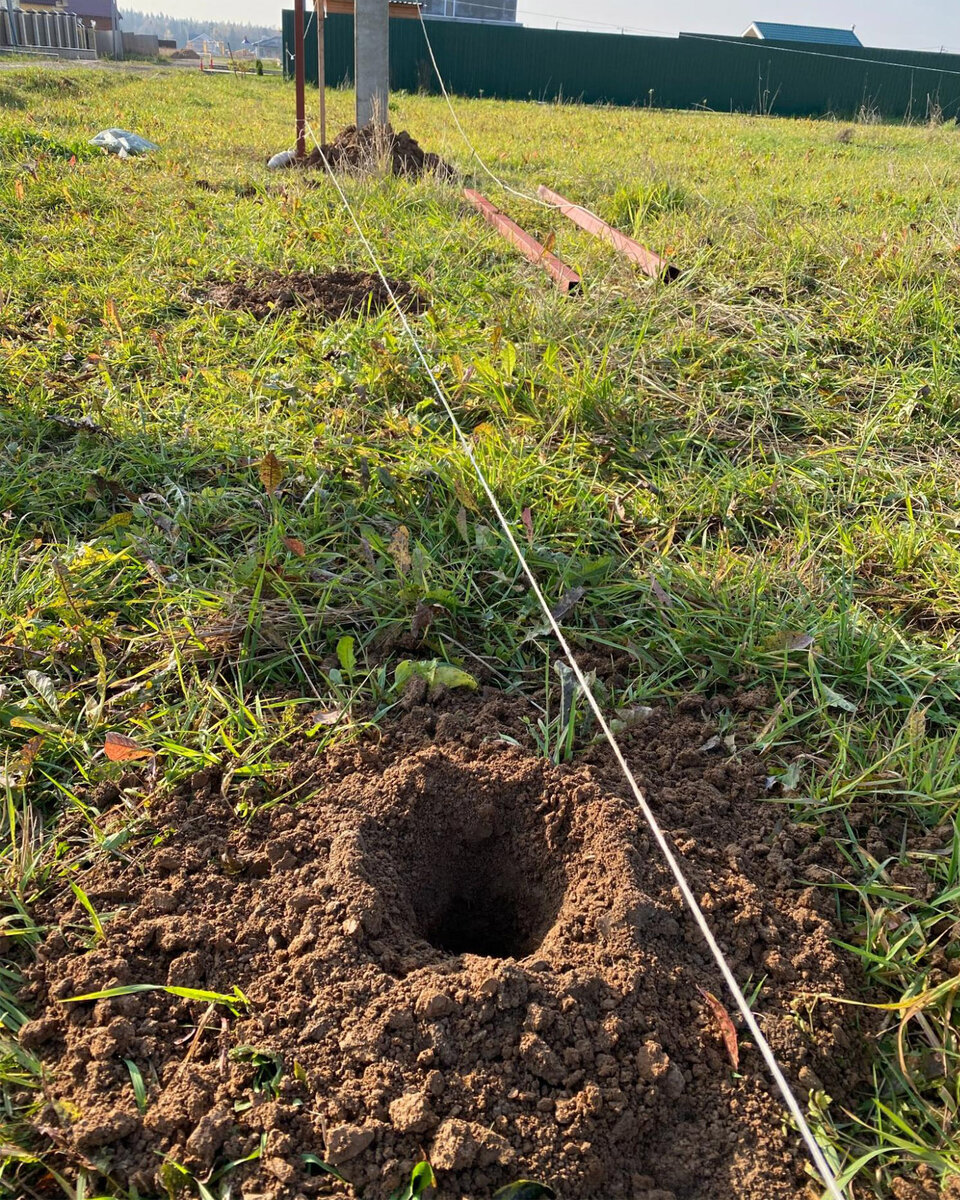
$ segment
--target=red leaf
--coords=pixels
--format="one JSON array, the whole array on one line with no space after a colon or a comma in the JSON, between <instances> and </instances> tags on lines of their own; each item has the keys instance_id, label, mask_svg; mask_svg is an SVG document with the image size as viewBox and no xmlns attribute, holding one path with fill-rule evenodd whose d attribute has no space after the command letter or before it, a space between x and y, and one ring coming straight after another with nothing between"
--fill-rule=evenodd
<instances>
[{"instance_id":1,"label":"red leaf","mask_svg":"<svg viewBox=\"0 0 960 1200\"><path fill-rule=\"evenodd\" d=\"M117 733L107 733L105 737L104 752L107 759L114 762L125 762L152 758L156 755L154 751L140 746L133 739Z\"/></svg>"},{"instance_id":2,"label":"red leaf","mask_svg":"<svg viewBox=\"0 0 960 1200\"><path fill-rule=\"evenodd\" d=\"M534 530L531 510L530 507L525 507L522 513L522 519L526 532L528 544L532 549L534 542Z\"/></svg>"},{"instance_id":3,"label":"red leaf","mask_svg":"<svg viewBox=\"0 0 960 1200\"><path fill-rule=\"evenodd\" d=\"M284 536L282 540L287 549L301 559L306 557L306 548L304 544L301 540L291 537Z\"/></svg>"},{"instance_id":4,"label":"red leaf","mask_svg":"<svg viewBox=\"0 0 960 1200\"><path fill-rule=\"evenodd\" d=\"M737 1031L729 1014L719 999L711 993L698 986L698 990L705 999L718 1026L726 1050L734 1070L739 1070L739 1047Z\"/></svg>"}]
</instances>

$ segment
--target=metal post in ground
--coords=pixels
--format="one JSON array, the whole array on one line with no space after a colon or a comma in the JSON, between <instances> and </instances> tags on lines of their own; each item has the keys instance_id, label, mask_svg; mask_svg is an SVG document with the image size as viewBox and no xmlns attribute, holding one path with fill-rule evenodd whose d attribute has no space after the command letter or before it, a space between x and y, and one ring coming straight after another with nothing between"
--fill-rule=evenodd
<instances>
[{"instance_id":1,"label":"metal post in ground","mask_svg":"<svg viewBox=\"0 0 960 1200\"><path fill-rule=\"evenodd\" d=\"M389 80L389 13L388 0L355 0L355 71L356 93L356 124L359 129L373 122L381 126L387 123Z\"/></svg>"},{"instance_id":2,"label":"metal post in ground","mask_svg":"<svg viewBox=\"0 0 960 1200\"><path fill-rule=\"evenodd\" d=\"M305 75L304 63L305 43L305 27L304 12L305 0L295 0L294 7L295 18L294 23L295 75L296 99L296 154L298 159L305 158L306 140Z\"/></svg>"}]
</instances>

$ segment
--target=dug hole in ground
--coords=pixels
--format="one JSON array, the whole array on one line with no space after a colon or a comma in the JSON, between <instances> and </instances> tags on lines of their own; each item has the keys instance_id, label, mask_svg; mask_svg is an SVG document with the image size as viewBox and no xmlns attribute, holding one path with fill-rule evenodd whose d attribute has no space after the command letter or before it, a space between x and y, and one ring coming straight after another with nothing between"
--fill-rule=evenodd
<instances>
[{"instance_id":1,"label":"dug hole in ground","mask_svg":"<svg viewBox=\"0 0 960 1200\"><path fill-rule=\"evenodd\" d=\"M489 690L468 699L443 691L427 699L418 680L401 718L357 744L319 754L309 742L289 747L289 762L269 786L207 769L172 794L153 794L131 775L122 782L144 818L121 858L99 863L76 878L96 912L116 913L92 945L88 910L63 892L37 914L49 932L27 974L25 999L37 1014L20 1039L51 1070L41 1122L62 1154L145 1196L163 1195L172 1161L202 1181L230 1162L233 1195L283 1200L326 1195L386 1198L424 1155L437 1171L440 1197L482 1200L519 1177L543 1180L565 1200L793 1200L820 1195L758 1052L747 1038L732 1039L709 996L727 1002L718 972L606 747L587 748L573 765L552 765L533 751L524 718L530 707ZM763 766L747 752L729 757L697 700L670 714L658 711L623 735L624 750L683 865L785 1071L802 1099L822 1092L847 1105L867 1070L868 1011L825 1000L861 998L857 973L836 947L832 892L806 884L831 880L842 865L827 830L790 825L785 808L769 800ZM144 981L246 996L233 1010L154 991L78 1003L70 997ZM115 784L104 784L95 800L115 807L118 829L130 818ZM725 700L747 722L755 703L736 697ZM319 1171L311 1155L336 1167L350 1187ZM137 1103L129 1062L139 1070L147 1093Z\"/></svg>"}]
</instances>

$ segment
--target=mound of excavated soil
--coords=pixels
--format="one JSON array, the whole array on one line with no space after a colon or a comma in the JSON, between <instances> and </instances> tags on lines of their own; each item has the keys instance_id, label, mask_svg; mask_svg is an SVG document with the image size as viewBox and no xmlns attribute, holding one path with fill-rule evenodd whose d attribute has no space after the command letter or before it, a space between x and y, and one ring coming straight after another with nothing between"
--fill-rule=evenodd
<instances>
[{"instance_id":1,"label":"mound of excavated soil","mask_svg":"<svg viewBox=\"0 0 960 1200\"><path fill-rule=\"evenodd\" d=\"M324 156L332 168L339 170L367 170L382 160L389 160L393 175L418 178L429 171L444 179L457 179L457 171L437 155L423 150L415 139L406 131L395 133L389 125L384 129L369 125L361 129L353 125L347 127L330 143L324 145L321 152L315 149L302 165L323 168Z\"/></svg>"},{"instance_id":2,"label":"mound of excavated soil","mask_svg":"<svg viewBox=\"0 0 960 1200\"><path fill-rule=\"evenodd\" d=\"M449 700L412 709L378 741L317 755L308 748L271 787L206 770L171 797L148 802L146 828L114 861L101 862L76 877L107 925L104 939L91 947L89 915L66 891L37 917L48 932L22 998L36 1013L20 1039L45 1065L45 1104L35 1121L59 1170L85 1162L145 1195L163 1194L157 1171L168 1158L205 1179L230 1162L233 1196L291 1199L323 1194L383 1200L425 1152L440 1175L439 1197L481 1200L520 1176L548 1181L564 1200L799 1200L805 1193L804 1158L752 1044L741 1038L739 1074L732 1071L716 1018L699 988L724 996L721 981L606 750L589 750L574 766L555 768L497 736L525 737L516 706L490 693L460 709ZM761 801L765 772L751 757L726 758L699 717L659 714L625 737L625 751L672 838L739 979L752 991L763 1027L802 1098L819 1087L846 1103L864 1065L855 1011L804 994L851 995L852 979L833 944L828 901L802 883L836 853L809 830L787 826L781 805ZM239 1015L156 991L93 1002L63 1003L70 996L135 982L229 991L238 985L251 1002ZM148 1089L141 1114L125 1059L137 1065ZM335 1164L352 1187L319 1173L304 1154Z\"/></svg>"},{"instance_id":3,"label":"mound of excavated soil","mask_svg":"<svg viewBox=\"0 0 960 1200\"><path fill-rule=\"evenodd\" d=\"M380 277L370 273L342 271L318 275L307 272L283 273L272 270L244 279L214 282L208 289L205 298L211 304L228 310L249 312L260 320L293 309L299 310L333 320L347 313L377 313L392 306L390 297ZM403 281L390 280L390 287L400 303L409 311L420 312L426 305L424 298L412 285Z\"/></svg>"}]
</instances>

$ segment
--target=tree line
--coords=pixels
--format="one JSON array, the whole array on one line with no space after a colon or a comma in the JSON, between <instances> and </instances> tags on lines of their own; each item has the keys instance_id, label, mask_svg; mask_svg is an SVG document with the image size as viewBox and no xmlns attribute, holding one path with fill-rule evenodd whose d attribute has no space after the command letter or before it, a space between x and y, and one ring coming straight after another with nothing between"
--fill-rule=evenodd
<instances>
[{"instance_id":1,"label":"tree line","mask_svg":"<svg viewBox=\"0 0 960 1200\"><path fill-rule=\"evenodd\" d=\"M227 42L236 47L246 38L253 41L278 34L280 30L271 26L219 21L204 22L194 19L172 17L162 13L147 12L122 8L120 12L123 30L130 33L153 34L165 39L176 39L179 48L191 38L199 34L206 34L219 41Z\"/></svg>"}]
</instances>

